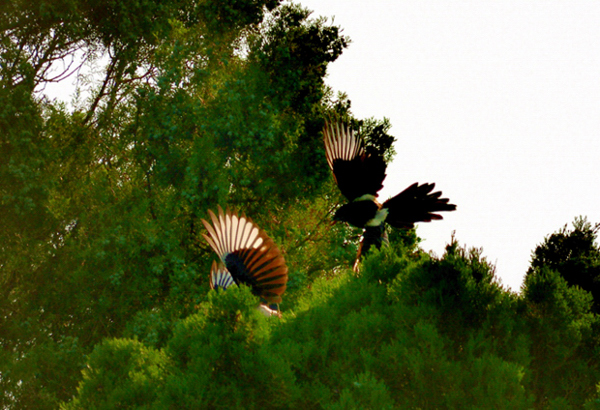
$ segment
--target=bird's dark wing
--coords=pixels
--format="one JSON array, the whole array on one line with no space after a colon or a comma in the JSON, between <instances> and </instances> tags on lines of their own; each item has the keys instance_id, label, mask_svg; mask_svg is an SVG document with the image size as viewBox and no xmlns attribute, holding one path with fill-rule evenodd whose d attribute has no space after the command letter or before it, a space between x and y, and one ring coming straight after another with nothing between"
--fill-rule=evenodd
<instances>
[{"instance_id":1,"label":"bird's dark wing","mask_svg":"<svg viewBox=\"0 0 600 410\"><path fill-rule=\"evenodd\" d=\"M452 211L456 210L456 205L450 204L448 198L441 198L442 192L431 192L436 184L422 184L414 183L402 192L383 203L382 207L387 208L389 212L385 221L395 228L412 228L416 222L428 222L444 218L435 212Z\"/></svg>"},{"instance_id":2,"label":"bird's dark wing","mask_svg":"<svg viewBox=\"0 0 600 410\"><path fill-rule=\"evenodd\" d=\"M209 209L209 215L213 223L212 227L207 221L201 220L210 235L202 235L220 258L236 283L243 283L249 285L255 294L262 297L270 303L280 303L282 295L286 288L288 268L280 251L269 236L253 222L243 214L239 216L228 210L224 213L222 209L218 207L218 217Z\"/></svg>"},{"instance_id":3,"label":"bird's dark wing","mask_svg":"<svg viewBox=\"0 0 600 410\"><path fill-rule=\"evenodd\" d=\"M326 123L323 133L327 160L339 188L343 195L350 201L368 194L376 197L378 192L382 187L382 183L385 178L386 165L382 156L372 153L367 153L364 147L362 139L355 136L352 130L342 123Z\"/></svg>"}]
</instances>

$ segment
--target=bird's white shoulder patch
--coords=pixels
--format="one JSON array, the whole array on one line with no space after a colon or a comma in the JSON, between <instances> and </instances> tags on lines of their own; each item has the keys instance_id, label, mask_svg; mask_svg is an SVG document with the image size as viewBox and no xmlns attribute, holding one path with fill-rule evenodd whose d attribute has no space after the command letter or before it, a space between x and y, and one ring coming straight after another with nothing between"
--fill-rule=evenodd
<instances>
[{"instance_id":1,"label":"bird's white shoulder patch","mask_svg":"<svg viewBox=\"0 0 600 410\"><path fill-rule=\"evenodd\" d=\"M354 199L353 202L364 201L368 200L373 201L375 201L376 197L374 195L370 194L366 194L364 195L363 195Z\"/></svg>"},{"instance_id":2,"label":"bird's white shoulder patch","mask_svg":"<svg viewBox=\"0 0 600 410\"><path fill-rule=\"evenodd\" d=\"M387 208L382 208L376 212L375 217L368 221L365 225L365 226L372 227L380 226L385 220L387 217L389 212Z\"/></svg>"}]
</instances>

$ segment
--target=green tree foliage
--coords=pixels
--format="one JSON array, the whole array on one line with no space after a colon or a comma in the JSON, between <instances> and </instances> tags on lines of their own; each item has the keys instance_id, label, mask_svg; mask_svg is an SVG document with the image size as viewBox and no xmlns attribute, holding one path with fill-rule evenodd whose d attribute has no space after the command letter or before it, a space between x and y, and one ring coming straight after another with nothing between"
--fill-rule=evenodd
<instances>
[{"instance_id":1,"label":"green tree foliage","mask_svg":"<svg viewBox=\"0 0 600 410\"><path fill-rule=\"evenodd\" d=\"M593 394L600 375L597 356L599 347L597 333L599 323L596 315L591 312L591 295L577 287L571 287L557 272L544 268L540 273L527 276L522 293L526 304L525 316L527 321L529 337L531 341L531 372L530 387L536 396L538 408L543 408L565 401L574 408L580 408Z\"/></svg>"},{"instance_id":2,"label":"green tree foliage","mask_svg":"<svg viewBox=\"0 0 600 410\"><path fill-rule=\"evenodd\" d=\"M165 387L165 375L170 373L171 364L169 359L164 353L147 347L137 341L129 339L111 339L100 344L89 357L87 367L83 372L84 379L88 381L80 391L80 396L63 408L90 408L87 403L102 403L101 408L130 408L143 407L144 404L156 399L158 392ZM123 376L127 376L127 383L123 383Z\"/></svg>"},{"instance_id":3,"label":"green tree foliage","mask_svg":"<svg viewBox=\"0 0 600 410\"><path fill-rule=\"evenodd\" d=\"M549 236L533 251L531 266L527 273L523 289L523 297L526 304L526 315L532 344L531 353L532 386L536 394L539 406L559 405L565 400L574 408L580 408L593 393L600 377L600 363L598 359L600 322L597 315L598 301L596 297L600 252L595 243L598 226L593 227L585 218L576 218L571 232L565 227Z\"/></svg>"},{"instance_id":4,"label":"green tree foliage","mask_svg":"<svg viewBox=\"0 0 600 410\"><path fill-rule=\"evenodd\" d=\"M593 309L594 313L600 313L600 249L596 243L597 235L600 224L592 225L586 218L580 217L574 220L572 230L567 229L567 224L559 231L547 237L542 244L537 247L533 253L531 265L527 275L534 275L542 269L547 268L557 271L564 280L571 286L577 286L593 295Z\"/></svg>"},{"instance_id":5,"label":"green tree foliage","mask_svg":"<svg viewBox=\"0 0 600 410\"><path fill-rule=\"evenodd\" d=\"M367 257L359 277L347 269L331 279L316 279L309 293L299 298L296 308L285 313L282 319L262 317L256 308L256 301L247 287L221 293L211 292L196 314L180 321L167 345L154 354L158 357L167 356L170 360L155 377L161 380L159 392L148 396L139 406L159 408L174 406L190 408L324 408L342 409L361 408L479 408L530 408L534 400L526 388L528 358L527 343L508 331L515 328L516 297L503 291L493 279L493 270L476 252L460 249L453 243L443 258L438 260L399 244L392 246ZM84 403L90 408L106 407L114 395L109 391L96 400L88 386L95 386L101 376L110 370L112 379L121 381L120 391L130 384L132 396L140 379L126 366L110 368L96 361L98 367L86 370L76 398L65 408L77 408ZM445 303L439 297L448 287L435 279L427 284L434 289L428 302L420 302L413 296L424 291L420 277L434 278L440 269L455 270L454 282L458 287L471 288L470 296L488 295L480 306L467 305L456 313L456 302ZM138 352L132 353L125 347L126 363L148 351L145 346L138 344ZM468 318L477 315L487 326L464 325ZM453 332L443 318L456 317ZM104 346L99 346L92 356L103 354ZM380 270L395 271L397 275L381 274ZM456 322L463 323L459 334ZM495 327L490 323L502 320Z\"/></svg>"},{"instance_id":6,"label":"green tree foliage","mask_svg":"<svg viewBox=\"0 0 600 410\"><path fill-rule=\"evenodd\" d=\"M547 269L527 278L521 296L507 291L495 280L493 267L481 255L481 250L461 248L453 239L442 258L431 257L418 249L414 234L391 235L391 245L368 255L358 276L346 268L330 278L324 277L314 280L309 291L300 296L292 309L285 311L282 319L262 317L256 310L256 300L247 288L220 293L212 292L194 315L180 321L170 339L159 352L170 359L171 366L164 366L160 375L166 382L163 393L148 396L143 406L161 408L173 405L193 407L251 408L268 406L274 408L499 408L596 408L595 386L600 378L597 366L597 316L590 311L591 295L570 285L554 271ZM86 394L86 386L96 383L92 375L106 371L100 368L86 373L73 403L102 407L111 396L109 392L97 400ZM113 377L133 384L132 393L136 382L129 373L115 373ZM139 344L140 354L147 348Z\"/></svg>"},{"instance_id":7,"label":"green tree foliage","mask_svg":"<svg viewBox=\"0 0 600 410\"><path fill-rule=\"evenodd\" d=\"M1 165L0 170L0 278L2 297L0 301L0 388L0 407L53 408L73 395L88 353L106 337L131 337L156 348L164 345L173 332L175 321L194 312L205 298L211 251L201 238L200 219L218 204L242 208L278 241L290 247L289 267L299 270L295 287L300 288L320 271L351 259L352 250L334 255L321 254L307 269L293 256L317 254L316 239L332 242L344 237L345 227L322 224L333 204L317 200L332 190L319 136L329 92L323 82L327 64L338 57L348 40L323 19L309 19L309 12L298 6L271 1L147 1L140 2L12 2L0 11L0 84ZM76 67L56 75L55 66L73 61L93 66L93 75L81 85L79 98L72 107L45 99L38 90ZM107 352L121 345L108 343Z\"/></svg>"},{"instance_id":8,"label":"green tree foliage","mask_svg":"<svg viewBox=\"0 0 600 410\"><path fill-rule=\"evenodd\" d=\"M583 221L550 237L537 249L521 295L502 288L480 250L463 248L453 239L440 259L421 251L416 231L389 230L390 245L365 257L359 275L350 271L361 232L330 220L342 199L326 164L320 132L326 119L342 117L389 162L394 154L389 120L353 118L350 101L343 93L334 98L324 81L328 67L349 43L339 28L295 5L271 0L70 2L16 0L0 8L0 386L1 408L332 408L594 408L597 403L599 337L595 290L598 264L597 229ZM235 207L254 219L284 251L290 278L279 317L265 318L257 309L258 301L245 286L220 292L208 291L208 271L214 255L202 238L201 218L218 205ZM68 75L81 64L93 69L70 106L46 99L41 92L44 85Z\"/></svg>"}]
</instances>

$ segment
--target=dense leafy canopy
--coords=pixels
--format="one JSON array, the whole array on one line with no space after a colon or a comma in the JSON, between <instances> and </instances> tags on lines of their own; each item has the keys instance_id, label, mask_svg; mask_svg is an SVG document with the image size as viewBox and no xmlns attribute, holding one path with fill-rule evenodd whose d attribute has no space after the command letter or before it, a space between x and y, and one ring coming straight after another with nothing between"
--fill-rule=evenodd
<instances>
[{"instance_id":1,"label":"dense leafy canopy","mask_svg":"<svg viewBox=\"0 0 600 410\"><path fill-rule=\"evenodd\" d=\"M463 249L453 239L441 259L420 251L415 231L389 231L391 245L366 257L359 276L350 271L361 231L329 221L342 199L332 180L323 151L321 128L328 117L347 118L368 143L389 161L394 155L389 120L353 118L346 95L334 97L323 81L328 67L349 43L339 28L295 5L272 0L198 1L14 1L0 7L0 386L1 408L237 408L562 408L597 407L596 385L600 380L597 293L599 251L595 243L597 228L579 220L574 231L561 230L536 249L522 292L518 296L499 285L480 251ZM221 292L208 291L208 272L214 255L202 238L201 218L218 205L241 209L265 230L285 253L290 278L281 308L282 318L264 318L256 309L257 299L244 287ZM41 93L45 84L79 71L79 65L92 68L88 76L80 75L79 95L70 105L50 100Z\"/></svg>"}]
</instances>

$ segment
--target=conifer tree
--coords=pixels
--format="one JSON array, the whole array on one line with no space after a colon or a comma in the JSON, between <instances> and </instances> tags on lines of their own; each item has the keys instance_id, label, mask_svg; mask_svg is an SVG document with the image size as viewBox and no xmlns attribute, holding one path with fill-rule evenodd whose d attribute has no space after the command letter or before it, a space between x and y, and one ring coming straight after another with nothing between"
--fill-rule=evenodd
<instances>
[{"instance_id":1,"label":"conifer tree","mask_svg":"<svg viewBox=\"0 0 600 410\"><path fill-rule=\"evenodd\" d=\"M594 313L600 313L600 249L596 243L597 235L600 228L600 224L593 225L583 217L577 217L573 223L573 229L569 230L566 225L559 231L552 234L545 238L543 243L538 246L532 254L531 266L528 271L527 275L534 275L544 267L557 271L566 281L571 286L578 286L582 289L591 293L594 300L593 309Z\"/></svg>"},{"instance_id":2,"label":"conifer tree","mask_svg":"<svg viewBox=\"0 0 600 410\"><path fill-rule=\"evenodd\" d=\"M531 389L536 395L538 408L550 406L560 407L567 404L580 409L594 394L600 375L600 364L596 353L600 347L600 341L597 336L600 325L598 317L598 286L597 281L600 264L600 252L595 242L598 225L592 226L584 217L574 219L573 230L568 230L566 226L546 238L532 253L532 261L523 286L523 298L526 304L525 316L528 324L531 342Z\"/></svg>"}]
</instances>

